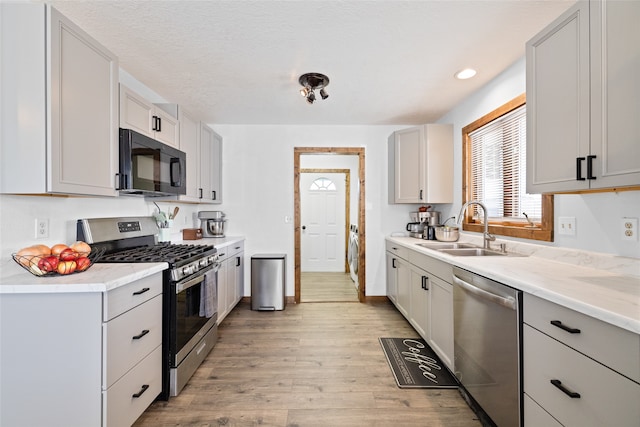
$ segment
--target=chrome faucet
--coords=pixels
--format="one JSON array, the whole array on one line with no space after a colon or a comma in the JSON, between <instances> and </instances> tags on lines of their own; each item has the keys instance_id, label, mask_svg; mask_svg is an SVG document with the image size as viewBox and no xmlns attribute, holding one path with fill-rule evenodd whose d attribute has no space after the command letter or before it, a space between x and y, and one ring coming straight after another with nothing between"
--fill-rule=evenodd
<instances>
[{"instance_id":1,"label":"chrome faucet","mask_svg":"<svg viewBox=\"0 0 640 427\"><path fill-rule=\"evenodd\" d=\"M465 203L462 207L459 214L457 222L460 226L463 216L467 207L474 204L479 206L482 208L484 216L484 226L483 239L484 241L483 248L490 249L490 242L496 240L495 236L494 236L488 232L488 214L487 209L483 203L477 200L472 200Z\"/></svg>"}]
</instances>

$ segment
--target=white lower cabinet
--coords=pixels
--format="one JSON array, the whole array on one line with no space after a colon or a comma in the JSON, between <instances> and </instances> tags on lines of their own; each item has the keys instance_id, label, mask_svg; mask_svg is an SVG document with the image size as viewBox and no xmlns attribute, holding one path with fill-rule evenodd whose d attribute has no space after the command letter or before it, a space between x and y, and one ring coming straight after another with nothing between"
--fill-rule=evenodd
<instances>
[{"instance_id":1,"label":"white lower cabinet","mask_svg":"<svg viewBox=\"0 0 640 427\"><path fill-rule=\"evenodd\" d=\"M524 317L523 336L523 380L525 396L525 425L536 427L540 425L585 426L640 426L640 339L638 335L525 293L523 312ZM560 424L553 424L549 417L555 420ZM547 421L541 425L540 419Z\"/></svg>"},{"instance_id":2,"label":"white lower cabinet","mask_svg":"<svg viewBox=\"0 0 640 427\"><path fill-rule=\"evenodd\" d=\"M117 426L131 425L161 392L162 366L162 273L157 273L104 293L96 292L17 294L3 294L0 299L0 382L2 386L2 397L0 401L0 426L62 426L66 427Z\"/></svg>"},{"instance_id":3,"label":"white lower cabinet","mask_svg":"<svg viewBox=\"0 0 640 427\"><path fill-rule=\"evenodd\" d=\"M387 295L401 313L448 367L453 370L454 353L453 334L453 286L451 282L452 270L451 265L414 250L386 241L387 273Z\"/></svg>"},{"instance_id":4,"label":"white lower cabinet","mask_svg":"<svg viewBox=\"0 0 640 427\"><path fill-rule=\"evenodd\" d=\"M220 268L218 272L218 325L224 319L239 302L244 295L244 240L220 246L216 246L220 263Z\"/></svg>"}]
</instances>

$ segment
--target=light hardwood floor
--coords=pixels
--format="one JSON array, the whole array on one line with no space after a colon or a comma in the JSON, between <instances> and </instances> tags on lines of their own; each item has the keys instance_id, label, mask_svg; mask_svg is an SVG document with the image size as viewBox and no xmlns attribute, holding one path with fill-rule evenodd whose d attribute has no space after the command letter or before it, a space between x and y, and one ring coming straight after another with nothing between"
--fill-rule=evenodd
<instances>
[{"instance_id":1,"label":"light hardwood floor","mask_svg":"<svg viewBox=\"0 0 640 427\"><path fill-rule=\"evenodd\" d=\"M456 390L398 389L378 340L379 337L417 337L416 333L390 302L362 304L346 303L312 303L290 304L282 311L271 312L251 311L249 303L241 302L219 326L219 341L179 396L164 402L155 402L141 417L134 426L263 426L296 427L319 426L344 427L385 426L480 427L480 423Z\"/></svg>"},{"instance_id":2,"label":"light hardwood floor","mask_svg":"<svg viewBox=\"0 0 640 427\"><path fill-rule=\"evenodd\" d=\"M300 293L301 302L358 302L358 297L354 282L352 281L349 273L339 272L321 272L301 272Z\"/></svg>"}]
</instances>

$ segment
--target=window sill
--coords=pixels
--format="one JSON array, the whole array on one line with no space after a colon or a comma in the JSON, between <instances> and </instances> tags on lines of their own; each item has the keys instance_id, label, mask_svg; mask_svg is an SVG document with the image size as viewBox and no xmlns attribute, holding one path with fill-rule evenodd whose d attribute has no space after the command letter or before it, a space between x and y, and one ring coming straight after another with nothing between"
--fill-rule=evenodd
<instances>
[{"instance_id":1,"label":"window sill","mask_svg":"<svg viewBox=\"0 0 640 427\"><path fill-rule=\"evenodd\" d=\"M542 228L528 228L524 226L510 226L499 224L492 224L490 223L488 228L490 233L497 236L503 236L550 242L553 241L553 230L546 230ZM480 223L463 223L462 229L465 231L469 231L483 233L484 231L484 225Z\"/></svg>"}]
</instances>

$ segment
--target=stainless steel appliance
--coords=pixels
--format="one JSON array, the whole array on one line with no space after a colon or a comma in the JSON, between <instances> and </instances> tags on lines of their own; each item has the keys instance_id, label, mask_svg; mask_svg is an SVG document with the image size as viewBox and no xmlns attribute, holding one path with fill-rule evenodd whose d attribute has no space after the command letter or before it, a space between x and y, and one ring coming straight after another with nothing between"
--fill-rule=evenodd
<instances>
[{"instance_id":1,"label":"stainless steel appliance","mask_svg":"<svg viewBox=\"0 0 640 427\"><path fill-rule=\"evenodd\" d=\"M425 224L421 222L411 222L406 224L406 231L409 231L409 235L412 237L421 238L423 237L424 230L425 228Z\"/></svg>"},{"instance_id":2,"label":"stainless steel appliance","mask_svg":"<svg viewBox=\"0 0 640 427\"><path fill-rule=\"evenodd\" d=\"M201 226L203 237L225 237L225 227L226 221L224 212L219 211L198 211L198 217L201 222Z\"/></svg>"},{"instance_id":3,"label":"stainless steel appliance","mask_svg":"<svg viewBox=\"0 0 640 427\"><path fill-rule=\"evenodd\" d=\"M216 343L217 337L217 274L219 267L217 251L213 245L197 245L157 243L158 228L154 217L124 217L122 218L103 218L81 219L77 221L77 238L87 242L94 248L105 248L105 253L98 262L115 263L167 262L170 268L164 271L163 284L163 386L160 398L165 399L178 394Z\"/></svg>"},{"instance_id":4,"label":"stainless steel appliance","mask_svg":"<svg viewBox=\"0 0 640 427\"><path fill-rule=\"evenodd\" d=\"M160 196L186 194L186 153L134 131L126 129L120 129L119 160L119 174L118 189L122 194L152 196Z\"/></svg>"},{"instance_id":5,"label":"stainless steel appliance","mask_svg":"<svg viewBox=\"0 0 640 427\"><path fill-rule=\"evenodd\" d=\"M476 403L481 407L480 416L487 415L491 420L483 420L487 424L493 423L498 426L520 426L523 422L521 391L522 380L521 373L522 350L521 335L522 292L454 266L453 273L455 374L463 387L462 391L469 399L473 407Z\"/></svg>"}]
</instances>

